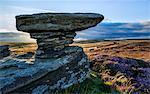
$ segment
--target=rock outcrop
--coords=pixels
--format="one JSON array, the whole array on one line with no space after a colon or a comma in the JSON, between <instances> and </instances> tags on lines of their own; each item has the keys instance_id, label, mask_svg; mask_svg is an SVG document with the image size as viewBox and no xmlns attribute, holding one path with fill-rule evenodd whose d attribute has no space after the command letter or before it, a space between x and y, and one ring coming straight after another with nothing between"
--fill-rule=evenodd
<instances>
[{"instance_id":1,"label":"rock outcrop","mask_svg":"<svg viewBox=\"0 0 150 94\"><path fill-rule=\"evenodd\" d=\"M53 90L57 90L66 88L74 84L79 83L86 79L88 75L89 69L89 62L82 48L77 46L69 46L69 44L73 43L73 40L76 34L75 31L82 30L94 26L103 20L103 16L99 14L89 13L74 13L76 14L70 13L41 13L43 14L24 15L16 16L16 23L17 29L21 31L30 33L31 38L37 39L37 43L38 47L35 54L35 57L33 58L34 54L30 53L24 54L26 55L21 55L14 57L13 58L1 61L0 70L0 93L11 93L9 94L16 93L21 93L44 94L49 92ZM25 58L30 59L28 58L32 57L32 62L28 62L28 60L23 59Z\"/></svg>"},{"instance_id":2,"label":"rock outcrop","mask_svg":"<svg viewBox=\"0 0 150 94\"><path fill-rule=\"evenodd\" d=\"M25 15L16 16L16 26L18 30L25 32L29 32L31 37L37 40L38 50L37 48L36 57L39 58L57 58L63 55L64 51L62 50L69 44L73 43L73 40L76 35L75 31L82 30L96 25L101 21L103 20L103 16L99 14L89 13L49 13L45 13L41 14Z\"/></svg>"},{"instance_id":3,"label":"rock outcrop","mask_svg":"<svg viewBox=\"0 0 150 94\"><path fill-rule=\"evenodd\" d=\"M1 45L0 48L0 59L1 59L10 55L9 45Z\"/></svg>"},{"instance_id":4,"label":"rock outcrop","mask_svg":"<svg viewBox=\"0 0 150 94\"><path fill-rule=\"evenodd\" d=\"M25 58L30 58L34 56L28 53L23 55L21 55L17 56L10 59L5 59L7 60L0 61L0 90L2 94L4 93L15 94L20 94L24 93L29 94L33 93L34 94L45 94L40 92L44 91L48 92L52 90L57 90L66 88L76 83L81 82L85 79L87 78L87 73L89 70L89 64L86 56L83 52L83 49L80 47L66 47L64 50L66 54L60 58L54 59L33 59L33 61L31 62L28 61L28 59L26 60L22 59L23 57ZM45 88L41 88L42 86L46 86L46 91ZM34 64L32 64L30 63L34 62Z\"/></svg>"}]
</instances>

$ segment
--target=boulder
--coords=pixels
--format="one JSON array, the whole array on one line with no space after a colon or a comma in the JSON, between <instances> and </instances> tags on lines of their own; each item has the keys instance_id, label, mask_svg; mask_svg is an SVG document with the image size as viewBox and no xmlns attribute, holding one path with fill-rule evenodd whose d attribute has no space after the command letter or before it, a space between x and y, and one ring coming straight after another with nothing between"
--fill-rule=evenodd
<instances>
[{"instance_id":1,"label":"boulder","mask_svg":"<svg viewBox=\"0 0 150 94\"><path fill-rule=\"evenodd\" d=\"M0 59L1 59L10 55L9 45L1 45L0 48Z\"/></svg>"}]
</instances>

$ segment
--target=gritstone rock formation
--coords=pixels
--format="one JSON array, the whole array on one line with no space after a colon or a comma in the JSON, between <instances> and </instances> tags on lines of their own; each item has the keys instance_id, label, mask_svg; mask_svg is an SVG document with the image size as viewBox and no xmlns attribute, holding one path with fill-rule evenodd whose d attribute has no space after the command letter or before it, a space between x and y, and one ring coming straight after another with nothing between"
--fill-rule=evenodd
<instances>
[{"instance_id":1,"label":"gritstone rock formation","mask_svg":"<svg viewBox=\"0 0 150 94\"><path fill-rule=\"evenodd\" d=\"M103 20L103 16L99 14L89 13L44 13L42 14L24 15L16 16L16 26L19 31L27 32L30 33L31 38L33 38L37 40L38 49L37 49L36 53L36 57L39 58L55 58L62 56L64 51L63 50L67 44L69 44L73 43L73 40L76 35L75 31L83 30L96 25Z\"/></svg>"},{"instance_id":2,"label":"gritstone rock formation","mask_svg":"<svg viewBox=\"0 0 150 94\"><path fill-rule=\"evenodd\" d=\"M23 55L17 56L12 59L8 59L6 60L0 61L0 93L18 94L22 93L31 94L47 94L52 90L57 90L66 88L76 83L77 83L81 82L87 78L87 76L89 69L89 62L82 48L77 46L71 46L67 45L73 43L73 39L76 35L75 31L83 30L96 25L103 20L103 16L99 14L89 13L41 13L43 14L24 15L16 16L16 26L19 31L27 32L30 33L31 38L37 39L37 43L38 47L36 51L34 61L33 59L33 64L28 64L30 63L26 60L21 60L24 58L28 58L33 57L33 53L28 53Z\"/></svg>"}]
</instances>

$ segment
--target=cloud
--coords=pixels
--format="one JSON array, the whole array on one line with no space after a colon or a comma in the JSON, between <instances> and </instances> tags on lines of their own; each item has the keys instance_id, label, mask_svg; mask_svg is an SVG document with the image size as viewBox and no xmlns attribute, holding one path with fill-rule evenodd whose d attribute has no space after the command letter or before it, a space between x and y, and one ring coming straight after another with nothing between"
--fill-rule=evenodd
<instances>
[{"instance_id":1,"label":"cloud","mask_svg":"<svg viewBox=\"0 0 150 94\"><path fill-rule=\"evenodd\" d=\"M45 10L43 9L31 8L16 6L6 6L4 7L5 11L1 11L0 18L0 32L17 32L16 27L15 17L16 15L27 14L39 13L46 12L55 12L53 11Z\"/></svg>"},{"instance_id":2,"label":"cloud","mask_svg":"<svg viewBox=\"0 0 150 94\"><path fill-rule=\"evenodd\" d=\"M0 33L7 32L18 32L19 34L19 31L15 30L3 29L0 28Z\"/></svg>"},{"instance_id":3,"label":"cloud","mask_svg":"<svg viewBox=\"0 0 150 94\"><path fill-rule=\"evenodd\" d=\"M95 30L95 28L90 29L92 28L90 28L86 30L80 31L82 32L77 32L77 35L82 36L87 36L98 35L105 34L107 32L103 32L99 26L99 29Z\"/></svg>"},{"instance_id":4,"label":"cloud","mask_svg":"<svg viewBox=\"0 0 150 94\"><path fill-rule=\"evenodd\" d=\"M86 38L75 38L74 41L78 41L85 40L89 40Z\"/></svg>"},{"instance_id":5,"label":"cloud","mask_svg":"<svg viewBox=\"0 0 150 94\"><path fill-rule=\"evenodd\" d=\"M12 8L15 10L17 10L15 11L21 14L26 13L30 13L28 14L33 13L31 14L35 13L48 12L55 12L53 11L43 9L31 8L27 7L29 8L25 7L15 6L9 6Z\"/></svg>"},{"instance_id":6,"label":"cloud","mask_svg":"<svg viewBox=\"0 0 150 94\"><path fill-rule=\"evenodd\" d=\"M145 21L138 23L142 25L143 25L147 28L150 28L150 20L149 21Z\"/></svg>"}]
</instances>

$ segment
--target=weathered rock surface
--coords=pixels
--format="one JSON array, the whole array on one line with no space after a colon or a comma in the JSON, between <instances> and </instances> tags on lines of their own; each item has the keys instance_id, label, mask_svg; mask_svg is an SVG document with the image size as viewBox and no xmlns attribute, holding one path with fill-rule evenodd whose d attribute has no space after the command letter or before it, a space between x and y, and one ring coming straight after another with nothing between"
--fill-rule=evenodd
<instances>
[{"instance_id":1,"label":"weathered rock surface","mask_svg":"<svg viewBox=\"0 0 150 94\"><path fill-rule=\"evenodd\" d=\"M73 40L76 35L75 31L79 30L83 30L90 27L97 25L100 21L102 21L104 17L102 15L93 13L42 13L42 14L24 15L16 16L16 26L18 30L25 32L29 32L32 39L33 37L35 40L36 38L38 47L36 55L37 58L56 58L61 57L64 52L62 51L65 47L68 43L69 44L73 43Z\"/></svg>"},{"instance_id":2,"label":"weathered rock surface","mask_svg":"<svg viewBox=\"0 0 150 94\"><path fill-rule=\"evenodd\" d=\"M62 56L63 52L63 50L67 44L69 44L73 43L73 40L76 34L75 32L64 32L66 33L62 32L39 32L37 33L30 33L31 38L33 38L37 39L38 48L37 50L36 57L39 58L57 58L61 56Z\"/></svg>"},{"instance_id":3,"label":"weathered rock surface","mask_svg":"<svg viewBox=\"0 0 150 94\"><path fill-rule=\"evenodd\" d=\"M21 56L22 56L23 59L23 56L27 57L27 55L29 54L29 56L29 57L33 57L28 52L28 54L24 55L18 56L15 58L6 59L6 60L0 62L0 90L2 94L5 93L11 93L9 94L16 93L26 93L41 94L45 94L43 93L36 93L38 92L42 92L46 90L48 93L51 90L61 89L66 88L77 82L82 82L87 77L87 73L89 70L89 64L87 58L82 49L83 48L77 47L66 47L64 50L65 54L61 57L63 58L53 59L37 59L33 60L34 64L31 64L25 60L20 59Z\"/></svg>"},{"instance_id":4,"label":"weathered rock surface","mask_svg":"<svg viewBox=\"0 0 150 94\"><path fill-rule=\"evenodd\" d=\"M89 28L90 27L94 26L103 20L105 18L102 15L94 13L39 13L41 14L26 15L22 15L16 16L16 26L19 31L29 32L42 31L40 32L47 31L62 31L60 32L69 31L77 31Z\"/></svg>"},{"instance_id":5,"label":"weathered rock surface","mask_svg":"<svg viewBox=\"0 0 150 94\"><path fill-rule=\"evenodd\" d=\"M10 55L10 53L9 46L7 45L1 45L0 48L0 59L4 57L6 57Z\"/></svg>"}]
</instances>

